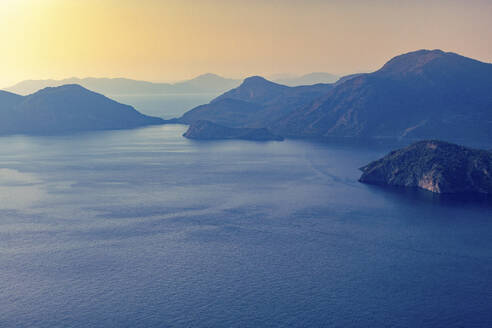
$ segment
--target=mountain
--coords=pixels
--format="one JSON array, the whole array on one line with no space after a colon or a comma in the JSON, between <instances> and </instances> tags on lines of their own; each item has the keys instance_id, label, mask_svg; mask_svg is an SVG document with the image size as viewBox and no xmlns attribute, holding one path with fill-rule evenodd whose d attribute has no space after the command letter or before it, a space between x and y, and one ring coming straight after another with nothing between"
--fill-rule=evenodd
<instances>
[{"instance_id":1,"label":"mountain","mask_svg":"<svg viewBox=\"0 0 492 328\"><path fill-rule=\"evenodd\" d=\"M226 91L239 85L241 81L232 79L228 79L212 74L204 74L191 80L173 84L167 83L157 83L121 78L72 78L60 80L26 80L4 90L19 94L26 95L30 94L47 87L55 87L70 84L77 84L96 92L108 95L131 94L148 94L197 93L220 92Z\"/></svg>"},{"instance_id":2,"label":"mountain","mask_svg":"<svg viewBox=\"0 0 492 328\"><path fill-rule=\"evenodd\" d=\"M190 139L210 140L227 139L235 139L257 141L283 141L282 137L274 135L267 128L232 128L223 126L207 121L198 121L191 124L186 132L183 136Z\"/></svg>"},{"instance_id":3,"label":"mountain","mask_svg":"<svg viewBox=\"0 0 492 328\"><path fill-rule=\"evenodd\" d=\"M332 88L330 84L319 84L311 86L290 87L272 82L258 76L246 78L240 86L221 95L213 100L208 104L197 107L187 112L179 119L182 123L189 124L197 121L204 120L230 127L264 127L277 121L294 110L306 105Z\"/></svg>"},{"instance_id":4,"label":"mountain","mask_svg":"<svg viewBox=\"0 0 492 328\"><path fill-rule=\"evenodd\" d=\"M297 109L282 119L268 126L275 132L285 136L308 137L356 137L360 138L375 137L402 137L418 139L433 138L458 141L465 140L479 140L489 142L492 138L492 65L441 50L420 50L393 58L379 70L373 73L357 75L337 84L327 93L315 101Z\"/></svg>"},{"instance_id":5,"label":"mountain","mask_svg":"<svg viewBox=\"0 0 492 328\"><path fill-rule=\"evenodd\" d=\"M453 53L436 50L420 50L395 57L376 72L346 76L334 84L322 84L309 86L291 87L268 81L260 77L248 78L238 87L218 97L208 104L197 107L184 114L179 120L187 124L200 120L206 120L229 127L266 127L275 134L290 137L322 138L326 137L436 139L483 144L492 141L492 64L482 62Z\"/></svg>"},{"instance_id":6,"label":"mountain","mask_svg":"<svg viewBox=\"0 0 492 328\"><path fill-rule=\"evenodd\" d=\"M492 152L472 149L445 142L431 140L418 142L406 148L394 151L384 157L360 169L364 172L359 180L364 183L405 187L420 188L436 193L471 193L492 194Z\"/></svg>"},{"instance_id":7,"label":"mountain","mask_svg":"<svg viewBox=\"0 0 492 328\"><path fill-rule=\"evenodd\" d=\"M297 86L318 84L323 83L327 84L328 83L334 83L340 78L337 76L329 73L321 72L310 73L305 75L299 76L286 76L282 77L272 78L272 81L281 84L289 86Z\"/></svg>"},{"instance_id":8,"label":"mountain","mask_svg":"<svg viewBox=\"0 0 492 328\"><path fill-rule=\"evenodd\" d=\"M124 105L114 101L100 94L88 90L78 85L65 85L60 87L46 88L28 96L21 96L5 92L0 92L0 134L49 134L66 133L80 131L118 129L134 128L141 126L166 123L163 119L143 115L130 106Z\"/></svg>"},{"instance_id":9,"label":"mountain","mask_svg":"<svg viewBox=\"0 0 492 328\"><path fill-rule=\"evenodd\" d=\"M215 74L208 73L199 76L193 79L187 81L176 83L173 86L175 92L192 93L201 93L218 92L222 92L236 87L240 85L241 81L234 79L227 79Z\"/></svg>"}]
</instances>

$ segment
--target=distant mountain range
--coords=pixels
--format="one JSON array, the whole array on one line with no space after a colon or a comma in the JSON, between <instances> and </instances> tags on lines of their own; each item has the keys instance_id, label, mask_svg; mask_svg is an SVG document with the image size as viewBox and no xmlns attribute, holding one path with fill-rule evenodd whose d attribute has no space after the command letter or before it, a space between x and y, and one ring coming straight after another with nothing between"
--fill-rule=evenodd
<instances>
[{"instance_id":1,"label":"distant mountain range","mask_svg":"<svg viewBox=\"0 0 492 328\"><path fill-rule=\"evenodd\" d=\"M72 78L57 80L50 79L46 80L25 80L3 90L22 95L28 95L38 91L47 87L56 87L69 84L77 84L92 91L108 95L156 94L218 93L227 91L240 85L242 80L225 78L215 74L207 73L186 81L174 83L159 83L121 78ZM334 75L327 73L312 73L298 77L288 77L278 78L277 82L282 84L295 86L300 85L307 85L321 83L332 83L339 79Z\"/></svg>"},{"instance_id":2,"label":"distant mountain range","mask_svg":"<svg viewBox=\"0 0 492 328\"><path fill-rule=\"evenodd\" d=\"M202 120L216 124L201 124L200 135L207 135L207 127L224 132L215 125L227 128L264 128L274 136L313 138L325 138L329 137L439 139L450 141L469 141L490 143L492 139L492 65L440 50L420 50L395 57L374 73L356 74L344 77L331 84L318 84L292 87L272 82L258 76L245 79L241 85L217 97L208 104L196 107L173 122L192 124ZM0 92L0 134L11 133L52 133L89 130L114 129L165 123L162 119L142 115L130 106L123 105L78 85L66 85L60 87L46 88L25 97L4 91ZM85 79L85 83L108 94L122 92L127 93L162 92L162 85L146 82L121 79ZM209 74L189 81L172 85L172 90L212 90L237 82ZM24 83L25 92L37 82ZM67 81L52 81L48 83L64 83Z\"/></svg>"},{"instance_id":3,"label":"distant mountain range","mask_svg":"<svg viewBox=\"0 0 492 328\"><path fill-rule=\"evenodd\" d=\"M300 76L285 76L271 77L271 80L279 84L290 86L295 86L310 85L324 83L324 84L331 83L335 83L340 77L329 73L321 72L315 72L304 75Z\"/></svg>"},{"instance_id":4,"label":"distant mountain range","mask_svg":"<svg viewBox=\"0 0 492 328\"><path fill-rule=\"evenodd\" d=\"M163 119L143 115L130 106L124 105L114 101L100 94L88 90L78 85L65 85L60 87L46 88L28 96L22 96L0 90L0 134L54 134L84 131L133 128L142 126L166 123Z\"/></svg>"},{"instance_id":5,"label":"distant mountain range","mask_svg":"<svg viewBox=\"0 0 492 328\"><path fill-rule=\"evenodd\" d=\"M239 85L242 81L238 80L224 78L214 74L204 74L193 79L172 84L170 83L158 83L121 78L73 78L58 80L26 80L5 89L7 91L23 95L28 95L47 87L55 87L70 84L77 84L92 91L107 95L132 94L157 94L206 93L223 92Z\"/></svg>"},{"instance_id":6,"label":"distant mountain range","mask_svg":"<svg viewBox=\"0 0 492 328\"><path fill-rule=\"evenodd\" d=\"M185 123L191 123L197 120L204 120L231 127L265 127L274 133L287 137L325 138L329 137L439 139L454 141L469 140L490 142L492 138L492 65L440 50L422 50L395 57L374 73L357 74L342 78L336 84L316 85L292 88L273 83L259 77L247 78L241 86L226 93L206 105L200 106L184 114L180 120Z\"/></svg>"}]
</instances>

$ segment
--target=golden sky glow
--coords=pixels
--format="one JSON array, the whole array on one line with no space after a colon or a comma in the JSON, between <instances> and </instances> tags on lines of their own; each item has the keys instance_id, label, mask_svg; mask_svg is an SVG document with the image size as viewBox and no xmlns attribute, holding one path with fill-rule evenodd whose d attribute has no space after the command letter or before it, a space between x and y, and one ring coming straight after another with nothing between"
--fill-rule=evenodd
<instances>
[{"instance_id":1,"label":"golden sky glow","mask_svg":"<svg viewBox=\"0 0 492 328\"><path fill-rule=\"evenodd\" d=\"M278 73L306 73L314 71L324 71L339 74L374 70L395 54L423 48L437 48L456 52L488 62L492 61L492 1L472 0L465 1L453 0L400 1L380 0L365 1L317 0L193 0L0 0L0 39L2 43L0 54L0 86L6 86L24 79L78 77L125 77L157 81L180 80L210 71L229 77L242 77L253 74L268 75Z\"/></svg>"}]
</instances>

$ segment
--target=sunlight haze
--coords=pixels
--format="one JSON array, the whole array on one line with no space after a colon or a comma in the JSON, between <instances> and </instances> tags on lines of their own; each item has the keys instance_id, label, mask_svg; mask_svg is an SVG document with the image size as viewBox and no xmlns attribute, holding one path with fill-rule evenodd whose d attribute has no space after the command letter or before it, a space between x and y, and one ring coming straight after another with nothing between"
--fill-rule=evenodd
<instances>
[{"instance_id":1,"label":"sunlight haze","mask_svg":"<svg viewBox=\"0 0 492 328\"><path fill-rule=\"evenodd\" d=\"M197 1L149 0L1 0L0 5L0 36L4 44L0 56L0 86L6 86L25 79L80 77L123 77L155 81L172 81L190 78L202 73L211 72L228 77L241 78L252 74L267 75L285 73L299 74L322 71L341 75L357 72L375 70L392 57L401 53L423 48L452 51L487 62L491 62L492 40L492 3L488 1L325 1L312 0L304 1L234 1L212 0Z\"/></svg>"}]
</instances>

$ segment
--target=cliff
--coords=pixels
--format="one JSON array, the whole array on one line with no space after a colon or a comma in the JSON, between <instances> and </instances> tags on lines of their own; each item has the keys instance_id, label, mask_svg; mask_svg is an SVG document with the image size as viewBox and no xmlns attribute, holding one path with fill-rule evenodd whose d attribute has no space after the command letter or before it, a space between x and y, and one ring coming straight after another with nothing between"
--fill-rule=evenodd
<instances>
[{"instance_id":1,"label":"cliff","mask_svg":"<svg viewBox=\"0 0 492 328\"><path fill-rule=\"evenodd\" d=\"M363 173L359 181L364 183L382 185L419 188L436 193L471 193L492 194L492 152L484 150L477 150L445 142L432 140L418 142L405 148L391 152L386 156L361 168Z\"/></svg>"}]
</instances>

